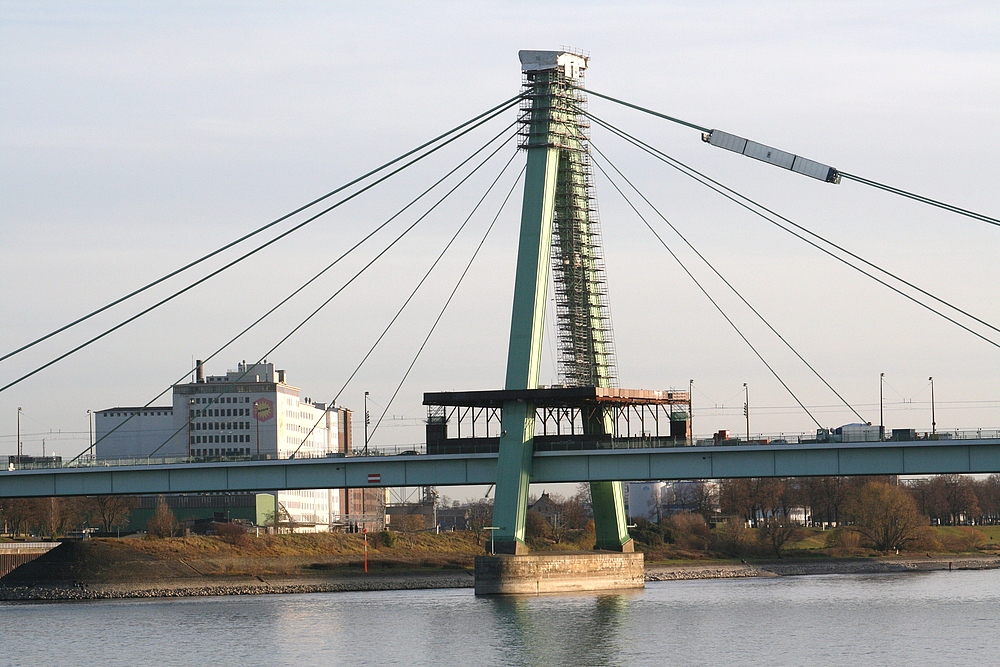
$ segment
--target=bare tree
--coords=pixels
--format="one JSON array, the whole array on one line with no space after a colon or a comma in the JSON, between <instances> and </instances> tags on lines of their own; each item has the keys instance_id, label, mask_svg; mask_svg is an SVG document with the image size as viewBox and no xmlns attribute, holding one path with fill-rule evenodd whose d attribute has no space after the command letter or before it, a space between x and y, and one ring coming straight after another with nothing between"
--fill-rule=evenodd
<instances>
[{"instance_id":1,"label":"bare tree","mask_svg":"<svg viewBox=\"0 0 1000 667\"><path fill-rule=\"evenodd\" d=\"M90 503L94 519L100 523L103 532L108 533L117 528L123 527L128 524L131 514L131 509L136 506L136 500L134 496L104 495L91 498Z\"/></svg>"},{"instance_id":2,"label":"bare tree","mask_svg":"<svg viewBox=\"0 0 1000 667\"><path fill-rule=\"evenodd\" d=\"M916 538L918 528L926 523L920 513L913 497L902 488L881 482L870 482L862 488L849 505L848 514L854 529L870 542L875 549L883 551L900 548Z\"/></svg>"},{"instance_id":3,"label":"bare tree","mask_svg":"<svg viewBox=\"0 0 1000 667\"><path fill-rule=\"evenodd\" d=\"M164 498L159 497L156 509L153 515L147 523L147 537L152 538L161 538L172 537L178 532L179 524L174 514L168 507Z\"/></svg>"},{"instance_id":4,"label":"bare tree","mask_svg":"<svg viewBox=\"0 0 1000 667\"><path fill-rule=\"evenodd\" d=\"M787 543L795 538L799 530L799 523L792 521L786 514L770 515L760 523L759 531L763 542L768 543L778 558L782 558L782 549Z\"/></svg>"},{"instance_id":5,"label":"bare tree","mask_svg":"<svg viewBox=\"0 0 1000 667\"><path fill-rule=\"evenodd\" d=\"M469 503L466 519L468 529L476 534L477 543L481 543L485 532L485 528L491 525L493 510L493 503L491 499L482 499Z\"/></svg>"},{"instance_id":6,"label":"bare tree","mask_svg":"<svg viewBox=\"0 0 1000 667\"><path fill-rule=\"evenodd\" d=\"M34 509L32 500L24 498L11 498L0 501L0 514L7 530L13 536L17 536L25 532L28 528L32 518Z\"/></svg>"}]
</instances>

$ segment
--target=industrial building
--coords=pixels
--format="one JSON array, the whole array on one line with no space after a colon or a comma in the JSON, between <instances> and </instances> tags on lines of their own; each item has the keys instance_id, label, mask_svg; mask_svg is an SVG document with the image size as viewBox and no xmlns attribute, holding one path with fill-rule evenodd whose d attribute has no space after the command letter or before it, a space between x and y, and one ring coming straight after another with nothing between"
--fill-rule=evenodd
<instances>
[{"instance_id":1,"label":"industrial building","mask_svg":"<svg viewBox=\"0 0 1000 667\"><path fill-rule=\"evenodd\" d=\"M241 457L254 458L307 458L346 455L352 451L351 410L318 402L301 395L301 390L287 382L287 374L270 363L248 364L244 362L224 375L204 375L204 366L199 360L193 381L174 385L172 406L118 407L96 411L96 459L110 462L115 459L164 458L204 459ZM275 510L282 524L300 531L321 531L337 525L378 527L380 511L384 518L384 491L326 489L278 492L276 509L270 512L272 524ZM235 503L256 506L259 500L249 493L247 500L196 501L196 507L210 513L228 509ZM185 508L192 507L192 500L184 500Z\"/></svg>"}]
</instances>

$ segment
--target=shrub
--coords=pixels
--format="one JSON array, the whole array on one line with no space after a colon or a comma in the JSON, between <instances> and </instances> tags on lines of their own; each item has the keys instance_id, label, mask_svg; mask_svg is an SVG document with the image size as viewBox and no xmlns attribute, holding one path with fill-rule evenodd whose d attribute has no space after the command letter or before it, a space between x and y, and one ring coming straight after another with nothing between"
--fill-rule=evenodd
<instances>
[{"instance_id":1,"label":"shrub","mask_svg":"<svg viewBox=\"0 0 1000 667\"><path fill-rule=\"evenodd\" d=\"M731 518L722 524L718 525L712 536L712 545L715 550L730 555L739 556L746 555L753 547L754 537L747 528L745 522L740 518Z\"/></svg>"},{"instance_id":2,"label":"shrub","mask_svg":"<svg viewBox=\"0 0 1000 667\"><path fill-rule=\"evenodd\" d=\"M387 530L383 530L378 535L379 542L384 546L388 548L394 547L398 541L398 536Z\"/></svg>"},{"instance_id":3,"label":"shrub","mask_svg":"<svg viewBox=\"0 0 1000 667\"><path fill-rule=\"evenodd\" d=\"M860 548L861 540L860 534L853 530L843 527L839 527L827 533L826 540L826 545L836 550L847 553L852 553Z\"/></svg>"},{"instance_id":4,"label":"shrub","mask_svg":"<svg viewBox=\"0 0 1000 667\"><path fill-rule=\"evenodd\" d=\"M711 542L711 531L702 515L687 512L683 512L671 516L667 522L673 542L680 548L694 550L707 550Z\"/></svg>"},{"instance_id":5,"label":"shrub","mask_svg":"<svg viewBox=\"0 0 1000 667\"><path fill-rule=\"evenodd\" d=\"M223 541L229 544L238 546L248 542L248 536L246 528L242 524L226 522L228 523L220 523L216 525L215 530L216 535Z\"/></svg>"}]
</instances>

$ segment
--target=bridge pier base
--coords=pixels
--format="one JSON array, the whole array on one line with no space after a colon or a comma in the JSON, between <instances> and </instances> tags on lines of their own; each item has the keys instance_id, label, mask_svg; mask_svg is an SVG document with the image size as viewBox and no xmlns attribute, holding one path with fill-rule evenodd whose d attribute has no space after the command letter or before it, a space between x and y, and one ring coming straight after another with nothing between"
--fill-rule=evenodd
<instances>
[{"instance_id":1,"label":"bridge pier base","mask_svg":"<svg viewBox=\"0 0 1000 667\"><path fill-rule=\"evenodd\" d=\"M628 553L595 551L591 552L575 552L537 553L526 555L501 554L476 557L475 562L475 595L514 595L636 589L644 588L644 562L642 553Z\"/></svg>"}]
</instances>

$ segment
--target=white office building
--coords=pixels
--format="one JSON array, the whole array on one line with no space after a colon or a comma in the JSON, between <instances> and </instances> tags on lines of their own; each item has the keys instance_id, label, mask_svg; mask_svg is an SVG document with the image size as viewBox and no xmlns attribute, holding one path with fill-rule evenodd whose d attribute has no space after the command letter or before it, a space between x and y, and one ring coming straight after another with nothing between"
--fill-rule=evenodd
<instances>
[{"instance_id":1,"label":"white office building","mask_svg":"<svg viewBox=\"0 0 1000 667\"><path fill-rule=\"evenodd\" d=\"M207 460L219 457L304 458L351 452L351 410L326 405L301 396L301 390L287 383L285 370L275 370L272 363L242 364L223 375L205 377L200 361L194 382L173 385L173 407L115 408L96 412L97 459L190 457ZM346 500L344 490L279 491L280 517L303 530L325 530L334 516L341 514Z\"/></svg>"}]
</instances>

